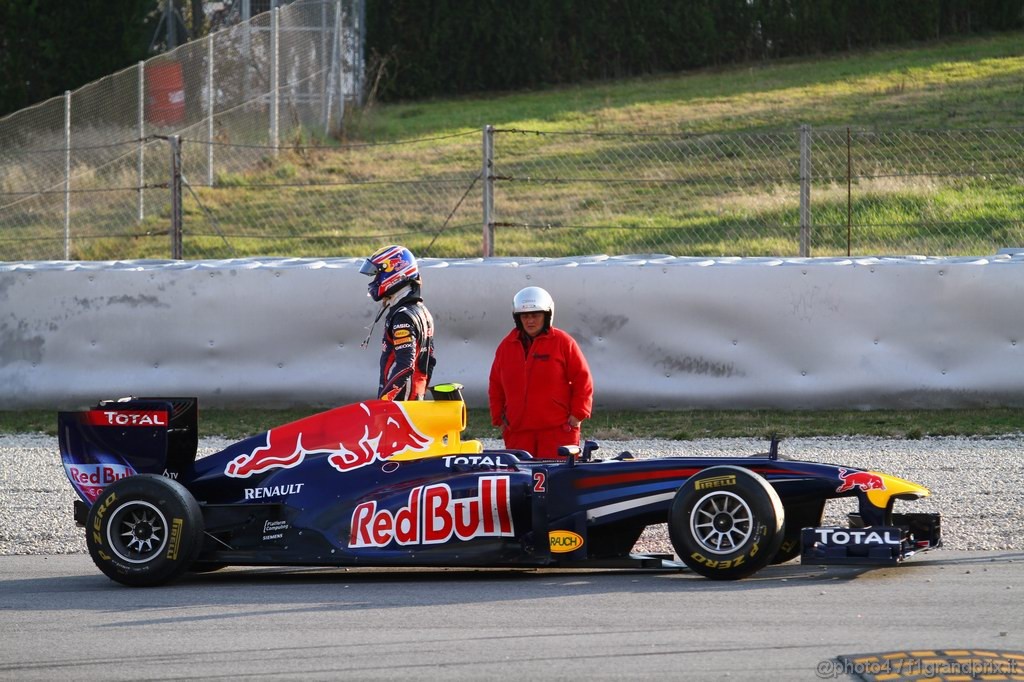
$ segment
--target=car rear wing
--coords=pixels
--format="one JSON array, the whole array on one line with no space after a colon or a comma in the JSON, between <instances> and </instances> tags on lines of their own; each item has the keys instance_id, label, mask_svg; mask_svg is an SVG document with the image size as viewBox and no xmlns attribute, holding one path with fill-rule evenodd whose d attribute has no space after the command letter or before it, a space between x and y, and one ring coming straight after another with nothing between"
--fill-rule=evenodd
<instances>
[{"instance_id":1,"label":"car rear wing","mask_svg":"<svg viewBox=\"0 0 1024 682\"><path fill-rule=\"evenodd\" d=\"M198 442L197 421L197 400L193 398L139 398L132 397L100 402L89 410L58 412L58 441L64 467L70 481L84 501L91 504L105 486L122 477L139 473L154 473L178 479L189 473L195 460Z\"/></svg>"}]
</instances>

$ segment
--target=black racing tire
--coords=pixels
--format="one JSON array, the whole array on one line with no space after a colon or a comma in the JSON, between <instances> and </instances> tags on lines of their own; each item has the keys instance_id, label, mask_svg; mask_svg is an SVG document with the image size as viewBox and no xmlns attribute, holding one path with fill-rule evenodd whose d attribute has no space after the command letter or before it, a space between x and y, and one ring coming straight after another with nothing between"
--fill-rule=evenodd
<instances>
[{"instance_id":1,"label":"black racing tire","mask_svg":"<svg viewBox=\"0 0 1024 682\"><path fill-rule=\"evenodd\" d=\"M694 475L677 491L669 511L669 535L676 553L691 570L710 579L735 580L749 576L769 564L777 552L783 539L785 518L783 506L777 493L763 477L742 467L728 466L714 466Z\"/></svg>"},{"instance_id":2,"label":"black racing tire","mask_svg":"<svg viewBox=\"0 0 1024 682\"><path fill-rule=\"evenodd\" d=\"M785 518L785 528L782 542L771 563L780 564L793 560L800 555L802 541L801 536L803 527L817 527L821 525L824 510L825 500L788 504L784 504Z\"/></svg>"},{"instance_id":3,"label":"black racing tire","mask_svg":"<svg viewBox=\"0 0 1024 682\"><path fill-rule=\"evenodd\" d=\"M99 569L112 580L130 586L154 586L167 583L182 575L193 563L201 548L204 528L201 510L193 496L179 483L159 475L141 474L124 478L104 488L89 512L86 523L86 540L91 557Z\"/></svg>"}]
</instances>

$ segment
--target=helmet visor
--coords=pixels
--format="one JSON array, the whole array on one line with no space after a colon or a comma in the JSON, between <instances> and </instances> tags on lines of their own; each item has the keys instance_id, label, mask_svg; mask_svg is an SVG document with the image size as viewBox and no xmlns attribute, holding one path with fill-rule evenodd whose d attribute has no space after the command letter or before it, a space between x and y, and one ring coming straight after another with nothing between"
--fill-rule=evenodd
<instances>
[{"instance_id":1,"label":"helmet visor","mask_svg":"<svg viewBox=\"0 0 1024 682\"><path fill-rule=\"evenodd\" d=\"M379 270L379 266L375 263L369 259L366 259L360 268L359 273L368 276L372 276L376 275Z\"/></svg>"}]
</instances>

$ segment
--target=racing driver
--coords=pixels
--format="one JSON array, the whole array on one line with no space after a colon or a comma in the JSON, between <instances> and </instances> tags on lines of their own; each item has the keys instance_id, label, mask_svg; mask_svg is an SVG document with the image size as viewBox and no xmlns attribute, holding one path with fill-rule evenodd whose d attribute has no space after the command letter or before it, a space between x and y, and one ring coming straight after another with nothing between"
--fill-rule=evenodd
<instances>
[{"instance_id":1,"label":"racing driver","mask_svg":"<svg viewBox=\"0 0 1024 682\"><path fill-rule=\"evenodd\" d=\"M433 342L434 327L433 319L421 296L421 279L416 259L406 247L391 244L380 249L364 261L359 273L373 277L368 286L368 295L381 306L373 325L386 313L380 362L378 398L388 400L423 400L435 362ZM363 346L368 345L372 327Z\"/></svg>"}]
</instances>

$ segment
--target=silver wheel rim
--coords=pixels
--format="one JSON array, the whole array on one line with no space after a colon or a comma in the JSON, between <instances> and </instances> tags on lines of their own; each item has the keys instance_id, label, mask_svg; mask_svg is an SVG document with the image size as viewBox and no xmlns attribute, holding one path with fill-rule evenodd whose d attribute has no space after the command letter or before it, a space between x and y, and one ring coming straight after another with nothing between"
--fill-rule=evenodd
<instances>
[{"instance_id":1,"label":"silver wheel rim","mask_svg":"<svg viewBox=\"0 0 1024 682\"><path fill-rule=\"evenodd\" d=\"M693 536L704 551L714 554L729 554L734 552L745 544L752 535L754 526L754 516L748 504L736 494L725 491L718 491L707 494L698 500L690 517L690 529Z\"/></svg>"},{"instance_id":2,"label":"silver wheel rim","mask_svg":"<svg viewBox=\"0 0 1024 682\"><path fill-rule=\"evenodd\" d=\"M116 510L107 527L107 537L108 545L121 561L133 564L147 563L160 554L168 542L168 524L165 516L157 507L145 501L133 501L123 505Z\"/></svg>"}]
</instances>

